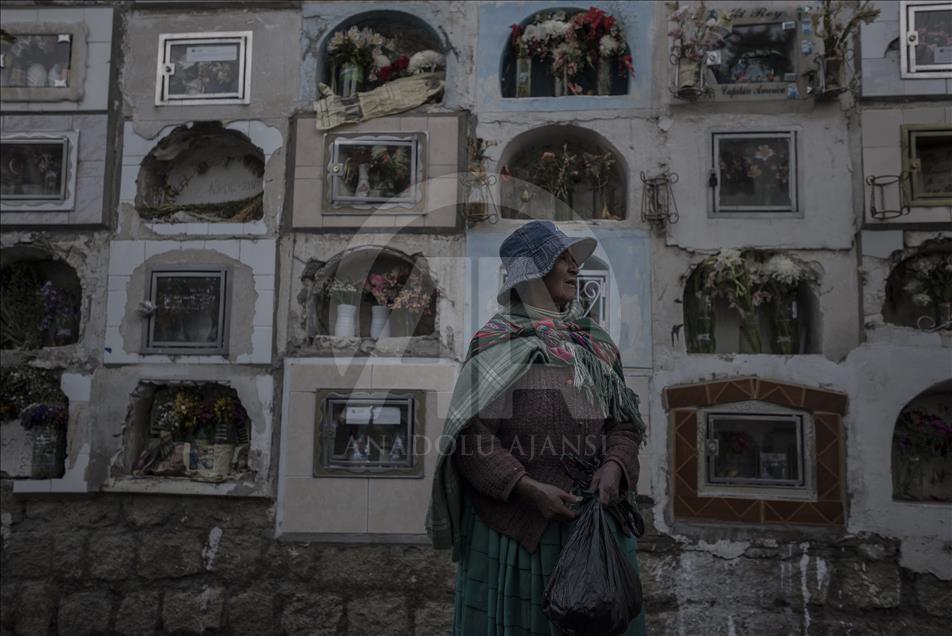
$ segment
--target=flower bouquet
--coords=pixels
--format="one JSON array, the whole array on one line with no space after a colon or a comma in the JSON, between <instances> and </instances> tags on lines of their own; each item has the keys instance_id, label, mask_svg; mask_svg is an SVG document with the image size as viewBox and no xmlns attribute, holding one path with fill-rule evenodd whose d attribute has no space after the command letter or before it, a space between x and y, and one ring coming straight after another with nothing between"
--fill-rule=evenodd
<instances>
[{"instance_id":1,"label":"flower bouquet","mask_svg":"<svg viewBox=\"0 0 952 636\"><path fill-rule=\"evenodd\" d=\"M870 24L881 12L868 0L819 0L815 6L807 11L814 31L823 43L823 55L817 58L818 69L815 73L810 91L819 97L836 95L846 90L847 86L842 77L845 60L851 39L858 31L861 24ZM850 14L849 19L844 22L844 14Z\"/></svg>"},{"instance_id":2,"label":"flower bouquet","mask_svg":"<svg viewBox=\"0 0 952 636\"><path fill-rule=\"evenodd\" d=\"M59 346L75 342L78 335L80 304L76 294L57 286L50 279L43 282L34 267L25 263L14 263L0 271L0 294L4 298L0 308L0 348L35 349L46 346Z\"/></svg>"},{"instance_id":3,"label":"flower bouquet","mask_svg":"<svg viewBox=\"0 0 952 636\"><path fill-rule=\"evenodd\" d=\"M49 479L61 477L65 469L66 433L68 422L68 401L54 376L48 372L30 367L5 368L0 373L0 419L7 420L16 418L27 431L32 444L31 479Z\"/></svg>"},{"instance_id":4,"label":"flower bouquet","mask_svg":"<svg viewBox=\"0 0 952 636\"><path fill-rule=\"evenodd\" d=\"M920 256L910 260L906 265L905 270L908 279L903 288L915 305L934 308L938 328L952 328L952 254L933 253L933 254ZM924 317L919 319L920 324L927 322Z\"/></svg>"},{"instance_id":5,"label":"flower bouquet","mask_svg":"<svg viewBox=\"0 0 952 636\"><path fill-rule=\"evenodd\" d=\"M763 349L760 332L758 308L771 297L763 288L763 271L755 264L752 254L731 248L721 249L717 255L707 258L702 265L704 269L704 294L713 299L721 298L727 301L731 309L737 313L740 320L742 340L748 347L750 353L762 353Z\"/></svg>"},{"instance_id":6,"label":"flower bouquet","mask_svg":"<svg viewBox=\"0 0 952 636\"><path fill-rule=\"evenodd\" d=\"M406 280L409 273L405 268L395 268L384 274L372 272L364 283L364 288L378 303L372 308L371 337L390 337L389 313L395 302L403 284Z\"/></svg>"},{"instance_id":7,"label":"flower bouquet","mask_svg":"<svg viewBox=\"0 0 952 636\"><path fill-rule=\"evenodd\" d=\"M680 7L677 1L668 4L673 10L669 19L674 25L668 35L672 38L671 62L677 66L676 92L679 97L695 97L704 94L704 64L708 52L720 48L731 31L731 18L727 11L719 9L708 9L703 0L692 8Z\"/></svg>"},{"instance_id":8,"label":"flower bouquet","mask_svg":"<svg viewBox=\"0 0 952 636\"><path fill-rule=\"evenodd\" d=\"M952 409L947 406L939 406L944 415L922 408L905 408L897 419L894 435L893 451L894 469L894 496L900 499L950 501L949 489L943 485L952 470ZM927 482L925 473L928 469L931 473Z\"/></svg>"},{"instance_id":9,"label":"flower bouquet","mask_svg":"<svg viewBox=\"0 0 952 636\"><path fill-rule=\"evenodd\" d=\"M408 322L405 331L406 337L415 335L417 324L422 316L428 316L433 314L432 304L434 292L427 284L421 271L415 269L407 275L391 305L391 310L402 310Z\"/></svg>"},{"instance_id":10,"label":"flower bouquet","mask_svg":"<svg viewBox=\"0 0 952 636\"><path fill-rule=\"evenodd\" d=\"M799 353L798 295L801 283L809 281L816 281L818 277L812 269L795 258L782 254L774 254L762 265L763 284L770 296L771 315L774 334L774 351L786 355Z\"/></svg>"},{"instance_id":11,"label":"flower bouquet","mask_svg":"<svg viewBox=\"0 0 952 636\"><path fill-rule=\"evenodd\" d=\"M587 12L575 14L570 21L570 29L566 37L577 42L589 64L597 68L597 95L611 95L611 68L613 61L621 74L634 74L632 58L628 52L623 32L619 20L595 7L591 7Z\"/></svg>"},{"instance_id":12,"label":"flower bouquet","mask_svg":"<svg viewBox=\"0 0 952 636\"><path fill-rule=\"evenodd\" d=\"M347 30L334 33L329 42L327 50L329 56L339 71L339 79L341 86L341 96L346 97L353 96L363 85L365 74L386 58L383 55L383 49L388 43L387 39L369 28L360 29L355 25Z\"/></svg>"}]
</instances>

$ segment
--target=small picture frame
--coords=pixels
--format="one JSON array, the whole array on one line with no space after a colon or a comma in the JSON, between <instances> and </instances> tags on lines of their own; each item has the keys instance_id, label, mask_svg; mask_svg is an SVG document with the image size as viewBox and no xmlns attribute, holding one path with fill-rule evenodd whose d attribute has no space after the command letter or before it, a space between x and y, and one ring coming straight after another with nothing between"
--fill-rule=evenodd
<instances>
[{"instance_id":1,"label":"small picture frame","mask_svg":"<svg viewBox=\"0 0 952 636\"><path fill-rule=\"evenodd\" d=\"M0 135L0 210L7 212L58 212L72 210L74 206L78 155L78 131L52 132L11 133Z\"/></svg>"},{"instance_id":2,"label":"small picture frame","mask_svg":"<svg viewBox=\"0 0 952 636\"><path fill-rule=\"evenodd\" d=\"M252 44L252 31L237 32L165 34L160 35L159 40L156 82L156 105L175 105L250 104Z\"/></svg>"},{"instance_id":3,"label":"small picture frame","mask_svg":"<svg viewBox=\"0 0 952 636\"><path fill-rule=\"evenodd\" d=\"M146 320L146 353L174 354L227 354L227 296L226 292L228 273L226 268L189 269L157 268L150 271L148 299L144 309Z\"/></svg>"},{"instance_id":4,"label":"small picture frame","mask_svg":"<svg viewBox=\"0 0 952 636\"><path fill-rule=\"evenodd\" d=\"M713 132L714 214L759 214L798 213L797 154L797 131L767 131L763 132Z\"/></svg>"}]
</instances>

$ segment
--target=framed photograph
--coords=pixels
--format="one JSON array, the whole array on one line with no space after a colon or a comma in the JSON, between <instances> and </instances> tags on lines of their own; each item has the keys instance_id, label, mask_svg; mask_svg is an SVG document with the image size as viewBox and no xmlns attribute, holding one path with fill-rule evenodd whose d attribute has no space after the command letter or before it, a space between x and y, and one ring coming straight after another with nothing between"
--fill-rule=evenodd
<instances>
[{"instance_id":1,"label":"framed photograph","mask_svg":"<svg viewBox=\"0 0 952 636\"><path fill-rule=\"evenodd\" d=\"M226 296L227 268L215 269L155 269L150 272L150 284L146 344L146 353L181 354L227 354L227 331Z\"/></svg>"},{"instance_id":2,"label":"framed photograph","mask_svg":"<svg viewBox=\"0 0 952 636\"><path fill-rule=\"evenodd\" d=\"M952 6L946 1L933 0L904 1L900 2L901 77L906 78L952 78Z\"/></svg>"},{"instance_id":3,"label":"framed photograph","mask_svg":"<svg viewBox=\"0 0 952 636\"><path fill-rule=\"evenodd\" d=\"M329 164L327 170L330 181L329 193L330 203L333 207L364 208L382 206L414 207L422 198L423 163L422 150L425 137L421 132L407 135L354 136L338 135L329 135Z\"/></svg>"},{"instance_id":4,"label":"framed photograph","mask_svg":"<svg viewBox=\"0 0 952 636\"><path fill-rule=\"evenodd\" d=\"M748 213L761 214L784 213L798 213L797 178L797 133L793 131L747 132L713 133L713 168L715 179L714 213Z\"/></svg>"},{"instance_id":5,"label":"framed photograph","mask_svg":"<svg viewBox=\"0 0 952 636\"><path fill-rule=\"evenodd\" d=\"M315 475L356 476L422 476L422 460L414 456L414 437L418 422L423 422L422 405L424 394L421 390L402 393L350 393L321 390L318 394L319 406L319 433L316 437L316 450Z\"/></svg>"},{"instance_id":6,"label":"framed photograph","mask_svg":"<svg viewBox=\"0 0 952 636\"><path fill-rule=\"evenodd\" d=\"M74 204L77 166L78 131L52 133L11 133L0 136L0 208L4 211L24 211L35 212L72 210Z\"/></svg>"},{"instance_id":7,"label":"framed photograph","mask_svg":"<svg viewBox=\"0 0 952 636\"><path fill-rule=\"evenodd\" d=\"M18 23L4 24L4 37L0 39L0 101L78 101L82 99L86 60L86 28L84 24Z\"/></svg>"},{"instance_id":8,"label":"framed photograph","mask_svg":"<svg viewBox=\"0 0 952 636\"><path fill-rule=\"evenodd\" d=\"M160 34L156 86L156 105L189 104L250 104L250 91L252 40L252 31L239 32L167 34Z\"/></svg>"},{"instance_id":9,"label":"framed photograph","mask_svg":"<svg viewBox=\"0 0 952 636\"><path fill-rule=\"evenodd\" d=\"M797 56L798 48L796 23L791 21L778 21L734 25L723 46L712 54L706 61L718 85L733 84L756 84L790 82L798 81Z\"/></svg>"},{"instance_id":10,"label":"framed photograph","mask_svg":"<svg viewBox=\"0 0 952 636\"><path fill-rule=\"evenodd\" d=\"M952 126L908 124L901 126L903 158L903 170L910 176L904 183L907 204L913 206L945 206L952 205Z\"/></svg>"}]
</instances>

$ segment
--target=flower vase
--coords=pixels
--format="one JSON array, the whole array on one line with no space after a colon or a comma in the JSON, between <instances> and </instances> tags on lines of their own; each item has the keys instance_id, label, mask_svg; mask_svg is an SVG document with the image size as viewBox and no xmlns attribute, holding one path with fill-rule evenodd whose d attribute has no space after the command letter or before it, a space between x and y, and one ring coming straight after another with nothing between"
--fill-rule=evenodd
<instances>
[{"instance_id":1,"label":"flower vase","mask_svg":"<svg viewBox=\"0 0 952 636\"><path fill-rule=\"evenodd\" d=\"M346 98L354 96L362 86L364 75L363 69L360 65L350 62L343 64L340 69L340 80L341 96Z\"/></svg>"},{"instance_id":2,"label":"flower vase","mask_svg":"<svg viewBox=\"0 0 952 636\"><path fill-rule=\"evenodd\" d=\"M701 307L695 320L695 331L694 336L696 353L714 353L716 349L716 343L714 331L715 325L713 307L710 298L706 297L701 302Z\"/></svg>"},{"instance_id":3,"label":"flower vase","mask_svg":"<svg viewBox=\"0 0 952 636\"><path fill-rule=\"evenodd\" d=\"M358 182L355 191L355 196L364 198L369 196L370 192L369 171L370 164L364 163L359 165L358 170Z\"/></svg>"},{"instance_id":4,"label":"flower vase","mask_svg":"<svg viewBox=\"0 0 952 636\"><path fill-rule=\"evenodd\" d=\"M31 479L52 479L61 477L65 471L65 440L64 429L52 422L42 422L32 424L29 430L32 444Z\"/></svg>"},{"instance_id":5,"label":"flower vase","mask_svg":"<svg viewBox=\"0 0 952 636\"><path fill-rule=\"evenodd\" d=\"M952 329L952 303L948 302L938 304L938 327L941 329Z\"/></svg>"},{"instance_id":6,"label":"flower vase","mask_svg":"<svg viewBox=\"0 0 952 636\"><path fill-rule=\"evenodd\" d=\"M699 62L695 60L684 58L679 58L677 66L677 96L683 98L688 98L697 97L703 94L704 90L703 81L703 69Z\"/></svg>"},{"instance_id":7,"label":"flower vase","mask_svg":"<svg viewBox=\"0 0 952 636\"><path fill-rule=\"evenodd\" d=\"M816 97L833 97L847 90L844 84L842 75L844 66L842 57L820 57L817 61L818 66L817 75L818 86L816 92Z\"/></svg>"},{"instance_id":8,"label":"flower vase","mask_svg":"<svg viewBox=\"0 0 952 636\"><path fill-rule=\"evenodd\" d=\"M564 97L569 94L569 84L568 69L563 68L562 71L555 74L555 83L553 88L553 92L556 97Z\"/></svg>"},{"instance_id":9,"label":"flower vase","mask_svg":"<svg viewBox=\"0 0 952 636\"><path fill-rule=\"evenodd\" d=\"M797 319L797 301L793 299L781 299L777 306L773 322L774 336L774 352L784 355L789 355L799 353L799 327Z\"/></svg>"},{"instance_id":10,"label":"flower vase","mask_svg":"<svg viewBox=\"0 0 952 636\"><path fill-rule=\"evenodd\" d=\"M27 86L31 88L39 88L47 86L48 74L46 67L39 63L34 63L28 67L26 77Z\"/></svg>"},{"instance_id":11,"label":"flower vase","mask_svg":"<svg viewBox=\"0 0 952 636\"><path fill-rule=\"evenodd\" d=\"M531 77L532 71L531 62L531 58L527 56L519 56L516 62L516 83L515 96L518 98L531 96Z\"/></svg>"},{"instance_id":12,"label":"flower vase","mask_svg":"<svg viewBox=\"0 0 952 636\"><path fill-rule=\"evenodd\" d=\"M760 330L759 325L759 317L756 312L751 311L748 315L741 319L740 326L740 353L746 353L757 354L762 353L762 347Z\"/></svg>"},{"instance_id":13,"label":"flower vase","mask_svg":"<svg viewBox=\"0 0 952 636\"><path fill-rule=\"evenodd\" d=\"M372 317L370 327L370 338L385 338L390 337L391 331L389 318L390 312L389 308L384 305L376 305L371 308Z\"/></svg>"},{"instance_id":14,"label":"flower vase","mask_svg":"<svg viewBox=\"0 0 952 636\"><path fill-rule=\"evenodd\" d=\"M600 57L597 69L597 95L610 95L612 91L612 79L611 74L612 58L604 57Z\"/></svg>"},{"instance_id":15,"label":"flower vase","mask_svg":"<svg viewBox=\"0 0 952 636\"><path fill-rule=\"evenodd\" d=\"M348 304L338 304L335 324L334 329L334 336L339 337L354 337L356 334L356 326L357 306Z\"/></svg>"},{"instance_id":16,"label":"flower vase","mask_svg":"<svg viewBox=\"0 0 952 636\"><path fill-rule=\"evenodd\" d=\"M236 445L230 444L215 443L212 450L213 464L212 474L216 477L226 477L231 471L231 466Z\"/></svg>"}]
</instances>

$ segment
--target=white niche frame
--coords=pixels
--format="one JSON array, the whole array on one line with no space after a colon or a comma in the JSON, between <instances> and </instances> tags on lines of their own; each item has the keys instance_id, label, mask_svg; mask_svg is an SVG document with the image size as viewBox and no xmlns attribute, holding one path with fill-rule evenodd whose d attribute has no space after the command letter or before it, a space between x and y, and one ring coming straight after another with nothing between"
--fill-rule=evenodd
<instances>
[{"instance_id":1,"label":"white niche frame","mask_svg":"<svg viewBox=\"0 0 952 636\"><path fill-rule=\"evenodd\" d=\"M156 65L156 83L155 106L197 105L250 104L251 96L252 42L253 31L220 32L161 33L159 37ZM169 79L175 73L174 65L171 60L172 47L190 45L197 47L213 47L234 44L238 45L238 86L236 91L216 94L202 94L198 97L185 95L174 96L169 94Z\"/></svg>"}]
</instances>

